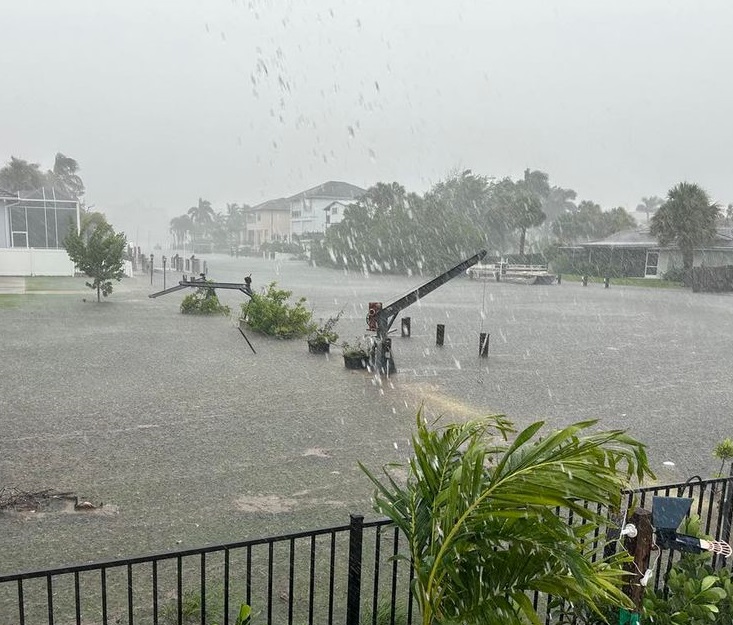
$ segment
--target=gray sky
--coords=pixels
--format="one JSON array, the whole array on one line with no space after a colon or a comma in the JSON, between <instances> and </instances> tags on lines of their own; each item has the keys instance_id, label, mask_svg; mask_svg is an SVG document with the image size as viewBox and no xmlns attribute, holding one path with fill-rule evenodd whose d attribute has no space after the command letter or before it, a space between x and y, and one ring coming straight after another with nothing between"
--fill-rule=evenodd
<instances>
[{"instance_id":1,"label":"gray sky","mask_svg":"<svg viewBox=\"0 0 733 625\"><path fill-rule=\"evenodd\" d=\"M469 168L486 175L519 177L525 166L549 172L552 183L576 189L581 199L592 199L607 208L622 205L633 211L642 195L663 194L682 179L701 184L719 203L733 202L733 123L733 5L730 1L594 0L401 0L116 0L0 0L3 30L0 40L0 158L4 164L13 155L50 167L57 150L80 161L89 203L106 212L116 226L145 244L145 215L154 213L154 239L172 216L184 213L201 195L222 211L226 202L253 203L297 192L333 178L366 187L377 181L397 181L420 193L454 169Z\"/></svg>"}]
</instances>

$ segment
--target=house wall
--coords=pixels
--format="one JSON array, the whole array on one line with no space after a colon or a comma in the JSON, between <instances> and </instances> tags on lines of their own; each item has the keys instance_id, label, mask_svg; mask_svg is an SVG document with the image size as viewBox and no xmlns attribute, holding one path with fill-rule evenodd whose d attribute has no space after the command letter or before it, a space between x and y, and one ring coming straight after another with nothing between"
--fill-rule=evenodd
<instances>
[{"instance_id":1,"label":"house wall","mask_svg":"<svg viewBox=\"0 0 733 625\"><path fill-rule=\"evenodd\" d=\"M74 267L65 249L13 248L8 248L0 250L0 276L74 276Z\"/></svg>"},{"instance_id":2,"label":"house wall","mask_svg":"<svg viewBox=\"0 0 733 625\"><path fill-rule=\"evenodd\" d=\"M301 198L290 201L292 229L293 234L301 235L305 233L324 233L326 229L326 212L324 209L337 198ZM346 205L354 203L352 199L338 200ZM340 207L339 212L343 212ZM337 223L333 221L330 223Z\"/></svg>"},{"instance_id":3,"label":"house wall","mask_svg":"<svg viewBox=\"0 0 733 625\"><path fill-rule=\"evenodd\" d=\"M248 224L248 230L252 237L251 241L256 247L275 239L280 240L289 239L290 229L290 216L288 211L260 211L254 214L260 216L259 221L255 216L255 220Z\"/></svg>"}]
</instances>

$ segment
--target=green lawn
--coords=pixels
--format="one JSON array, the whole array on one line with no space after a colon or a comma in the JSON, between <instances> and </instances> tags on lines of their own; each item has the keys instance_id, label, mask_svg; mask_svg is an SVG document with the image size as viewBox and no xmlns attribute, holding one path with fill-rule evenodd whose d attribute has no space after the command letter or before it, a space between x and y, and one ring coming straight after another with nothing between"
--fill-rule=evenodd
<instances>
[{"instance_id":1,"label":"green lawn","mask_svg":"<svg viewBox=\"0 0 733 625\"><path fill-rule=\"evenodd\" d=\"M611 278L610 281L611 286L615 285L634 286L638 286L650 288L685 288L682 282L670 281L660 279L631 277L624 278ZM582 275L570 274L562 274L562 281L580 282L582 279ZM604 278L590 276L588 280L589 284L596 283L603 284Z\"/></svg>"},{"instance_id":2,"label":"green lawn","mask_svg":"<svg viewBox=\"0 0 733 625\"><path fill-rule=\"evenodd\" d=\"M18 308L23 300L23 296L15 294L0 294L0 310L3 309Z\"/></svg>"},{"instance_id":3,"label":"green lawn","mask_svg":"<svg viewBox=\"0 0 733 625\"><path fill-rule=\"evenodd\" d=\"M86 289L85 282L88 278L80 277L68 277L64 276L58 277L39 276L37 277L26 277L26 292L51 291L80 291Z\"/></svg>"}]
</instances>

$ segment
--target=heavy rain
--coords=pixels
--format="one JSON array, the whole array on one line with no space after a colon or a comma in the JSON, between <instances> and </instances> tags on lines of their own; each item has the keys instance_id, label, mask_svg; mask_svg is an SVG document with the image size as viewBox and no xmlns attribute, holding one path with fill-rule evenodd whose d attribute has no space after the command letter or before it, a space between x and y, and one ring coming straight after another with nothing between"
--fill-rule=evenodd
<instances>
[{"instance_id":1,"label":"heavy rain","mask_svg":"<svg viewBox=\"0 0 733 625\"><path fill-rule=\"evenodd\" d=\"M520 430L539 420L551 431L591 419L603 430L624 430L646 446L654 484L718 477L731 469L715 448L733 436L733 349L733 189L725 150L733 141L728 115L733 99L731 82L722 80L732 53L732 6L718 1L699 7L676 1L594 3L570 2L480 3L223 0L205 3L25 3L9 0L3 6L4 97L0 109L0 574L209 545L344 524L352 513L375 519L372 484L361 470L401 462L396 479L405 479L418 410L430 424L462 423L493 414L504 415ZM337 334L326 353L309 352L308 332L277 339L251 325L242 307L269 288L285 289L318 324ZM89 245L98 235L119 248L120 275L95 282L73 245ZM216 288L226 315L181 314L182 302L202 278L246 289ZM378 307L401 301L438 276L440 282L392 311L388 327L377 328ZM368 349L361 368L347 369L343 355L358 345ZM444 273L477 253L483 256L449 275ZM16 622L4 610L0 594L0 625ZM680 205L695 218L678 218Z\"/></svg>"}]
</instances>

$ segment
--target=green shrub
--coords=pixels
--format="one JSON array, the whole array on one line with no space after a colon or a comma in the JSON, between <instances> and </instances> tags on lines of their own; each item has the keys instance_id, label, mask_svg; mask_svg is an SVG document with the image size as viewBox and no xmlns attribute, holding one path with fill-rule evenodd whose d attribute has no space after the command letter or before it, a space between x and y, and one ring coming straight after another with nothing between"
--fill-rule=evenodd
<instances>
[{"instance_id":1,"label":"green shrub","mask_svg":"<svg viewBox=\"0 0 733 625\"><path fill-rule=\"evenodd\" d=\"M682 268L673 266L666 272L662 275L662 279L669 281L684 283L688 277L690 272Z\"/></svg>"},{"instance_id":2,"label":"green shrub","mask_svg":"<svg viewBox=\"0 0 733 625\"><path fill-rule=\"evenodd\" d=\"M302 297L296 301L294 305L287 303L293 291L277 289L277 283L273 282L268 285L264 294L253 294L249 302L242 305L242 318L250 328L268 335L284 338L290 338L306 336L315 330L315 326L312 321L312 313L304 307L307 298Z\"/></svg>"},{"instance_id":3,"label":"green shrub","mask_svg":"<svg viewBox=\"0 0 733 625\"><path fill-rule=\"evenodd\" d=\"M197 289L194 293L187 295L182 302L180 308L182 314L219 315L229 315L231 311L229 306L221 304L214 290L210 288L202 287Z\"/></svg>"},{"instance_id":4,"label":"green shrub","mask_svg":"<svg viewBox=\"0 0 733 625\"><path fill-rule=\"evenodd\" d=\"M308 341L314 344L333 344L337 343L339 336L335 329L337 323L343 313L343 309L334 316L329 317L326 321L321 320L321 324L314 326L308 336Z\"/></svg>"}]
</instances>

